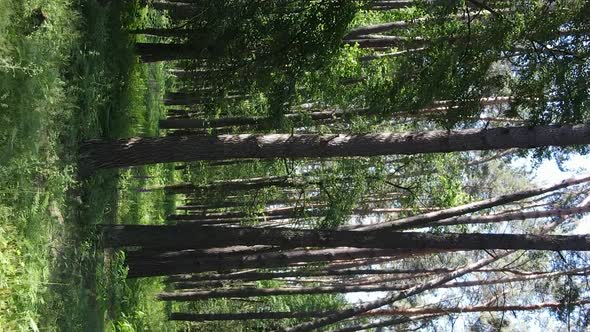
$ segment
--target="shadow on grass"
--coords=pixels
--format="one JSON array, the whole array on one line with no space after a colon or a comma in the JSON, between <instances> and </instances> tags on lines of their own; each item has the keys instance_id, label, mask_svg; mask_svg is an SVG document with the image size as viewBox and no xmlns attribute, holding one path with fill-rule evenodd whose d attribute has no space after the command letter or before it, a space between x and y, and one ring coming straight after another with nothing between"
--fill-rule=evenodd
<instances>
[{"instance_id":1,"label":"shadow on grass","mask_svg":"<svg viewBox=\"0 0 590 332\"><path fill-rule=\"evenodd\" d=\"M55 258L51 265L50 292L45 308L41 310L41 316L53 321L47 325L59 331L95 331L124 329L133 315L126 312L135 310L132 303L133 290L124 282L126 273L121 253L102 251L97 240L96 225L118 222L120 206L124 206L127 222L135 223L140 219L139 212L142 197L120 200L122 187L137 186L122 174L130 171L102 171L90 177L81 179L80 185L68 193L68 223L61 237L61 245L56 249ZM75 164L79 142L88 138L114 138L152 131L159 116L159 94L147 90L147 80L153 70L162 72L162 68L145 68L137 63L132 51L131 39L124 30L145 18L146 10L133 1L125 3L121 2L88 1L79 8L84 23L81 49L73 54L71 66L65 75L75 96L78 109L62 138L64 163ZM157 78L162 85L165 76L156 73ZM146 99L154 100L147 104Z\"/></svg>"},{"instance_id":2,"label":"shadow on grass","mask_svg":"<svg viewBox=\"0 0 590 332\"><path fill-rule=\"evenodd\" d=\"M0 331L78 331L123 330L128 326L151 326L150 318L163 318L162 308L154 305L152 295L160 286L155 282L126 282L121 253L103 253L97 243L96 225L117 222L134 223L164 221L166 200L162 195L141 195L136 188L164 181L173 174L167 165L120 171L103 171L90 178L81 180L75 177L79 144L83 139L103 137L109 138L156 134L165 75L163 65L139 65L132 53L132 39L125 32L159 17L135 1L59 0L0 0L0 107L3 119L0 132L0 220L0 327ZM47 17L46 21L33 25L31 15L40 11ZM149 176L142 181L134 175Z\"/></svg>"}]
</instances>

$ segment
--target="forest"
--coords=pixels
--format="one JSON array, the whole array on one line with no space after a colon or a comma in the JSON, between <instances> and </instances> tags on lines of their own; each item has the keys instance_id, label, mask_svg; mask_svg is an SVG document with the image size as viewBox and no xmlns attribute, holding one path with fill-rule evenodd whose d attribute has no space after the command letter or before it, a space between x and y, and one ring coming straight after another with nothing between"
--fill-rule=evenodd
<instances>
[{"instance_id":1,"label":"forest","mask_svg":"<svg viewBox=\"0 0 590 332\"><path fill-rule=\"evenodd\" d=\"M470 332L587 331L590 327L590 158L590 1L575 0L0 0L0 149L0 331L283 331L466 331Z\"/></svg>"}]
</instances>

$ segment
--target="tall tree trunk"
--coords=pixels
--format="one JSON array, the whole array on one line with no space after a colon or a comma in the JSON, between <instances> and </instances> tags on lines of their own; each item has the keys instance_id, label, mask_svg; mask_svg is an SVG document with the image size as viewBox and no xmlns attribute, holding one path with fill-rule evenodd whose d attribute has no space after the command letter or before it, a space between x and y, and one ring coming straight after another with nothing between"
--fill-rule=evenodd
<instances>
[{"instance_id":1,"label":"tall tree trunk","mask_svg":"<svg viewBox=\"0 0 590 332\"><path fill-rule=\"evenodd\" d=\"M251 216L246 219L246 217L203 217L199 215L194 214L184 215L169 215L166 220L175 221L181 221L184 223L192 223L200 225L198 226L207 225L226 225L228 224L239 225L241 222L249 220L260 222L268 222L289 219L301 218L303 216L295 213L286 213L284 214Z\"/></svg>"},{"instance_id":2,"label":"tall tree trunk","mask_svg":"<svg viewBox=\"0 0 590 332\"><path fill-rule=\"evenodd\" d=\"M159 120L159 129L193 129L216 128L223 127L252 125L257 126L261 125L265 120L267 118L257 117L228 117L230 118L208 119L191 119Z\"/></svg>"},{"instance_id":3,"label":"tall tree trunk","mask_svg":"<svg viewBox=\"0 0 590 332\"><path fill-rule=\"evenodd\" d=\"M417 3L413 0L383 0L379 1L372 1L368 3L368 9L373 10L389 10L402 9L414 6Z\"/></svg>"},{"instance_id":4,"label":"tall tree trunk","mask_svg":"<svg viewBox=\"0 0 590 332\"><path fill-rule=\"evenodd\" d=\"M237 280L249 281L299 277L303 278L308 277L339 276L343 277L363 275L406 275L444 273L448 273L457 269L455 268L441 268L419 269L355 269L346 270L328 269L310 270L306 268L287 271L267 272L261 272L249 270L222 274L205 274L183 275L172 276L167 279L167 282L202 281ZM489 273L508 273L516 275L531 275L547 273L553 273L544 271L525 271L506 268L482 268L472 272Z\"/></svg>"},{"instance_id":5,"label":"tall tree trunk","mask_svg":"<svg viewBox=\"0 0 590 332\"><path fill-rule=\"evenodd\" d=\"M220 96L212 95L209 93L193 93L175 92L167 93L163 101L164 105L173 106L186 106L206 104L210 104L217 100L240 100L245 99L250 97L250 95L244 94L233 94L224 96Z\"/></svg>"},{"instance_id":6,"label":"tall tree trunk","mask_svg":"<svg viewBox=\"0 0 590 332\"><path fill-rule=\"evenodd\" d=\"M195 31L183 29L169 28L144 28L140 29L130 30L129 33L134 34L142 34L160 37L187 38L185 37L193 36L199 39L199 37L195 36L198 33ZM200 38L209 37L204 35Z\"/></svg>"},{"instance_id":7,"label":"tall tree trunk","mask_svg":"<svg viewBox=\"0 0 590 332\"><path fill-rule=\"evenodd\" d=\"M159 293L158 299L166 301L189 301L202 300L212 298L219 298L234 297L238 298L245 297L268 296L287 295L316 294L362 292L398 291L410 288L408 286L392 285L394 286L383 285L349 286L345 285L340 286L306 287L270 288L225 288L212 290L175 292L169 293ZM182 284L179 286L192 286L192 283L186 285Z\"/></svg>"},{"instance_id":8,"label":"tall tree trunk","mask_svg":"<svg viewBox=\"0 0 590 332\"><path fill-rule=\"evenodd\" d=\"M360 323L357 325L348 326L338 329L331 331L334 332L349 332L364 331L375 328L386 327L390 327L415 321L433 319L441 315L423 315L419 316L393 316L396 318L385 319L387 320L381 320L377 322L367 323ZM362 314L359 316L363 316L366 314Z\"/></svg>"},{"instance_id":9,"label":"tall tree trunk","mask_svg":"<svg viewBox=\"0 0 590 332\"><path fill-rule=\"evenodd\" d=\"M216 181L210 184L204 185L196 185L188 183L175 184L149 188L148 191L158 190L162 189L168 194L186 194L208 192L215 191L226 192L237 191L256 190L273 187L287 188L300 187L305 183L292 180L287 176L267 176L269 177L248 178L244 179L222 180Z\"/></svg>"},{"instance_id":10,"label":"tall tree trunk","mask_svg":"<svg viewBox=\"0 0 590 332\"><path fill-rule=\"evenodd\" d=\"M199 8L196 2L187 1L185 2L175 1L171 1L153 0L150 4L154 9L161 10L166 10L172 18L177 19L188 19L198 14L199 12Z\"/></svg>"},{"instance_id":11,"label":"tall tree trunk","mask_svg":"<svg viewBox=\"0 0 590 332\"><path fill-rule=\"evenodd\" d=\"M202 160L215 160L251 158L269 159L274 158L306 158L360 156L372 156L396 154L409 154L518 148L535 148L553 146L564 146L590 144L590 124L570 126L561 126L513 127L486 129L471 129L452 131L438 131L407 133L390 133L350 135L344 134L325 135L305 134L280 134L262 135L250 134L207 137L198 136L150 138L136 138L110 141L100 140L88 140L81 147L81 164L88 171L104 168L119 168L165 162L176 162Z\"/></svg>"},{"instance_id":12,"label":"tall tree trunk","mask_svg":"<svg viewBox=\"0 0 590 332\"><path fill-rule=\"evenodd\" d=\"M168 277L169 282L195 281L212 280L242 280L246 281L259 280L267 280L280 278L299 277L335 276L379 275L423 273L425 272L434 273L450 272L450 269L427 269L405 270L383 269L365 269L343 270L322 269L320 270L296 269L298 270L279 272L259 272L255 271L239 272L224 274L183 275Z\"/></svg>"},{"instance_id":13,"label":"tall tree trunk","mask_svg":"<svg viewBox=\"0 0 590 332\"><path fill-rule=\"evenodd\" d=\"M474 160L467 163L466 166L478 166L489 162L495 160L502 158L502 157L516 153L519 150L514 148L513 149L509 149L502 151L497 152L490 156Z\"/></svg>"},{"instance_id":14,"label":"tall tree trunk","mask_svg":"<svg viewBox=\"0 0 590 332\"><path fill-rule=\"evenodd\" d=\"M220 256L213 255L183 258L161 262L148 262L140 264L134 264L129 266L128 278L160 276L165 276L188 273L196 273L237 269L258 268L271 268L286 267L298 263L308 263L367 257L389 257L390 261L400 258L418 255L428 251L409 253L398 250L390 250L355 248L340 248L336 249L312 250L295 250L260 254L256 255Z\"/></svg>"},{"instance_id":15,"label":"tall tree trunk","mask_svg":"<svg viewBox=\"0 0 590 332\"><path fill-rule=\"evenodd\" d=\"M507 249L520 250L590 250L590 235L544 235L508 234L450 233L398 232L382 230L358 232L354 231L326 231L291 229L283 228L277 229L204 227L183 224L168 226L134 225L103 225L103 236L104 246L113 248L135 246L150 248L195 249L200 248L227 247L241 245L272 245L281 248L322 247L328 248L345 247L395 249L432 249L455 250Z\"/></svg>"},{"instance_id":16,"label":"tall tree trunk","mask_svg":"<svg viewBox=\"0 0 590 332\"><path fill-rule=\"evenodd\" d=\"M163 120L160 121L160 128L167 129L193 129L214 128L236 126L253 126L256 128L262 129L273 123L274 119L263 117L226 117L228 118L210 119ZM340 118L345 115L351 115L356 114L358 115L371 113L369 108L362 109L344 110L333 109L314 111L307 113L288 113L283 116L296 124L297 127L301 121L309 119L316 121Z\"/></svg>"},{"instance_id":17,"label":"tall tree trunk","mask_svg":"<svg viewBox=\"0 0 590 332\"><path fill-rule=\"evenodd\" d=\"M200 69L189 70L179 69L169 69L168 72L178 78L183 79L189 79L192 81L201 81L209 79L217 75L224 74L225 70L211 68L202 68Z\"/></svg>"},{"instance_id":18,"label":"tall tree trunk","mask_svg":"<svg viewBox=\"0 0 590 332\"><path fill-rule=\"evenodd\" d=\"M161 261L169 259L173 259L187 257L201 257L211 255L217 255L220 257L230 255L234 256L241 255L248 255L271 252L276 251L276 249L270 246L256 245L252 246L237 246L227 247L196 250L190 249L178 251L174 251L162 250L157 248L145 250L126 251L126 260L131 263L135 262L152 261Z\"/></svg>"},{"instance_id":19,"label":"tall tree trunk","mask_svg":"<svg viewBox=\"0 0 590 332\"><path fill-rule=\"evenodd\" d=\"M562 308L568 305L580 305L589 304L590 300L581 300L579 301L572 301L571 303L553 302L546 302L528 305L514 305L496 306L492 305L470 306L465 307L423 308L392 309L384 310L379 310L363 314L363 316L374 316L404 315L412 316L416 315L433 314L459 313L482 312L493 312L498 311L502 312L507 311L534 311L549 308Z\"/></svg>"},{"instance_id":20,"label":"tall tree trunk","mask_svg":"<svg viewBox=\"0 0 590 332\"><path fill-rule=\"evenodd\" d=\"M472 224L491 223L516 220L521 220L551 217L562 217L574 214L580 214L590 212L590 205L585 205L587 206L569 208L555 209L540 211L535 211L523 212L521 211L509 213L504 213L482 216L461 216L433 222L428 224L428 226L440 226L461 225Z\"/></svg>"},{"instance_id":21,"label":"tall tree trunk","mask_svg":"<svg viewBox=\"0 0 590 332\"><path fill-rule=\"evenodd\" d=\"M209 203L205 201L201 202L187 201L185 205L177 206L177 210L186 211L195 211L214 210L224 208L224 209L231 208L240 208L256 204L256 199L245 195L241 195L240 200L228 200L216 202L216 201ZM308 197L304 198L296 197L289 197L266 200L259 202L265 204L268 206L287 206L296 203L302 205L313 202L319 202L319 197ZM394 198L381 199L383 200L375 199L366 202L380 202L393 200Z\"/></svg>"},{"instance_id":22,"label":"tall tree trunk","mask_svg":"<svg viewBox=\"0 0 590 332\"><path fill-rule=\"evenodd\" d=\"M366 26L362 26L351 30L348 34L344 36L343 40L350 40L358 38L361 38L361 36L369 34L376 34L390 31L396 29L407 29L411 23L410 21L392 21L394 22L389 22L377 24Z\"/></svg>"},{"instance_id":23,"label":"tall tree trunk","mask_svg":"<svg viewBox=\"0 0 590 332\"><path fill-rule=\"evenodd\" d=\"M152 43L136 43L135 46L136 51L142 62L146 63L164 61L168 61L190 59L195 59L201 57L206 50L206 45L201 46L185 44Z\"/></svg>"},{"instance_id":24,"label":"tall tree trunk","mask_svg":"<svg viewBox=\"0 0 590 332\"><path fill-rule=\"evenodd\" d=\"M190 291L166 293L159 293L158 298L162 300L181 301L190 301L210 298L233 297L247 297L262 296L285 295L310 294L340 293L359 292L373 292L394 291L407 290L416 284L406 284L350 285L342 284L334 286L300 287L274 288L228 288L209 290ZM557 277L565 275L583 275L588 272L587 268L568 271L562 271L532 275L528 275L487 280L464 281L448 283L437 286L433 288L450 288L473 287L488 285L493 285L534 280ZM195 288L193 282L183 282L176 284L176 289L190 289Z\"/></svg>"},{"instance_id":25,"label":"tall tree trunk","mask_svg":"<svg viewBox=\"0 0 590 332\"><path fill-rule=\"evenodd\" d=\"M429 41L417 38L412 38L396 36L376 35L365 35L359 37L355 39L346 40L345 43L351 45L358 44L359 47L365 49L377 49L398 48L402 47L407 48L416 48L423 47L427 46Z\"/></svg>"},{"instance_id":26,"label":"tall tree trunk","mask_svg":"<svg viewBox=\"0 0 590 332\"><path fill-rule=\"evenodd\" d=\"M493 312L524 311L535 311L550 308L563 308L566 304L559 302L545 302L529 305L511 305L497 306L489 305L458 307L430 308L391 309L375 310L361 314L359 317L377 317L400 316L443 315L454 313ZM199 322L212 321L243 320L268 319L310 318L318 318L333 313L333 311L310 311L306 312L256 312L234 313L198 314L192 313L174 312L169 316L170 320ZM377 326L362 325L362 329L357 329L351 330L350 327L336 330L338 332L363 330ZM574 306L589 304L590 300L580 300L568 304Z\"/></svg>"},{"instance_id":27,"label":"tall tree trunk","mask_svg":"<svg viewBox=\"0 0 590 332\"><path fill-rule=\"evenodd\" d=\"M426 22L431 18L427 17L422 17L404 21L395 21L364 26L359 27L353 29L346 34L343 39L346 40L359 39L366 35L378 34L392 31L393 30L404 30L416 25L420 23ZM449 20L453 19L460 20L472 20L479 16L472 15L468 16L464 14L456 14L448 16Z\"/></svg>"},{"instance_id":28,"label":"tall tree trunk","mask_svg":"<svg viewBox=\"0 0 590 332\"><path fill-rule=\"evenodd\" d=\"M281 219L298 219L308 217L321 217L325 216L327 212L325 204L310 204L305 206L294 206L276 207L258 212L254 214L241 211L229 211L213 213L192 213L180 215L170 215L168 220L203 221L209 222L219 220L232 220L236 221L243 220L247 218L256 218L263 220L269 217L277 217L272 220ZM413 212L417 210L430 211L437 209L429 209L421 208L417 209L409 208L370 208L357 208L352 210L352 214L361 216L372 215L394 214L402 212ZM183 209L186 211L193 211L189 209Z\"/></svg>"},{"instance_id":29,"label":"tall tree trunk","mask_svg":"<svg viewBox=\"0 0 590 332\"><path fill-rule=\"evenodd\" d=\"M197 322L216 321L239 320L272 319L279 319L312 318L321 317L332 312L320 311L313 312L258 312L236 313L224 313L202 314L175 312L171 313L168 320L179 321L188 321Z\"/></svg>"}]
</instances>

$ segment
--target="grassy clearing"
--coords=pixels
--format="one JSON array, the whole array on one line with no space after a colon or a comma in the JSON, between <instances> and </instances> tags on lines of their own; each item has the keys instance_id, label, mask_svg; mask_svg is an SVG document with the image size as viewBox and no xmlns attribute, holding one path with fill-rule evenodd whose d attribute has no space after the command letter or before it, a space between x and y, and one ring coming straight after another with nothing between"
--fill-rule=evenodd
<instances>
[{"instance_id":1,"label":"grassy clearing","mask_svg":"<svg viewBox=\"0 0 590 332\"><path fill-rule=\"evenodd\" d=\"M2 128L0 136L2 151L0 178L2 190L0 196L0 283L0 331L35 330L39 324L39 312L46 303L46 294L55 286L50 281L50 261L59 254L61 229L65 229L67 197L65 193L73 186L75 177L71 161L60 160L61 148L59 141L75 109L63 75L64 66L72 50L80 41L78 30L79 16L74 14L66 1L41 2L37 1L2 1L0 7L0 99L2 111ZM44 5L44 11L50 19L36 30L31 15L40 5Z\"/></svg>"},{"instance_id":2,"label":"grassy clearing","mask_svg":"<svg viewBox=\"0 0 590 332\"><path fill-rule=\"evenodd\" d=\"M0 173L0 331L45 330L49 331L146 330L163 330L163 307L150 297L160 286L154 282L124 282L125 272L118 254L104 254L96 248L94 226L99 223L122 222L131 223L160 221L173 203L158 194L142 195L136 190L147 184L163 182L173 176L170 166L157 166L118 172L106 172L79 182L76 172L77 147L80 140L93 137L118 137L156 133L156 121L160 116L160 99L166 79L162 65L139 66L130 50L130 39L120 27L133 27L158 18L136 4L106 4L102 1L44 0L1 0L0 5L0 113L2 117ZM34 19L39 8L47 18L38 25Z\"/></svg>"}]
</instances>

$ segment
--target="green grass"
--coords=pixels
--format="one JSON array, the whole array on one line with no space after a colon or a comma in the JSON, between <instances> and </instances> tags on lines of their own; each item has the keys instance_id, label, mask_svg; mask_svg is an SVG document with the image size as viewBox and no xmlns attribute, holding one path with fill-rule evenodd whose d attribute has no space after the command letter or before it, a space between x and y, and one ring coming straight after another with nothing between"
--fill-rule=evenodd
<instances>
[{"instance_id":1,"label":"green grass","mask_svg":"<svg viewBox=\"0 0 590 332\"><path fill-rule=\"evenodd\" d=\"M174 204L162 195L139 193L137 189L147 185L169 181L173 174L169 166L156 166L123 171L103 172L91 178L80 180L77 175L77 146L82 139L98 137L120 137L155 134L160 113L160 101L166 79L162 65L139 65L131 52L130 39L122 29L161 19L131 1L125 6L116 1L109 5L105 1L43 0L0 0L0 146L2 151L0 161L0 331L94 331L107 330L120 331L165 330L163 304L154 301L152 296L161 287L157 280L124 282L125 272L120 253L105 253L96 246L95 224L119 222L132 223L153 223L161 221ZM31 14L39 7L47 18L40 27L35 27Z\"/></svg>"}]
</instances>

